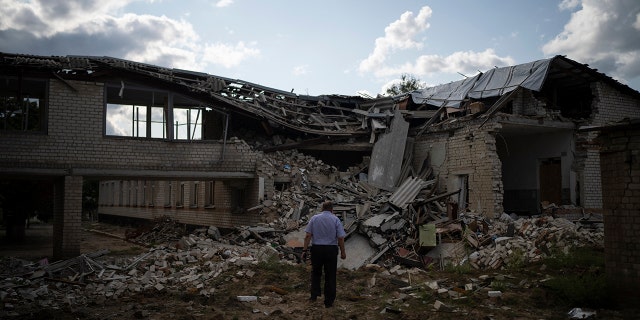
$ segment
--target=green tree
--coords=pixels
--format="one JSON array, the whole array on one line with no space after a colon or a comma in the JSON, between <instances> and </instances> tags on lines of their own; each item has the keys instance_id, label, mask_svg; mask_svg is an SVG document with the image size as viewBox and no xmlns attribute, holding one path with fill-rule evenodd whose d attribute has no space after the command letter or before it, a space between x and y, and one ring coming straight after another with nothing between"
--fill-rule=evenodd
<instances>
[{"instance_id":1,"label":"green tree","mask_svg":"<svg viewBox=\"0 0 640 320\"><path fill-rule=\"evenodd\" d=\"M414 76L410 74L402 74L401 77L400 82L394 84L386 90L386 94L390 96L394 96L410 92L424 88L425 85L418 79Z\"/></svg>"}]
</instances>

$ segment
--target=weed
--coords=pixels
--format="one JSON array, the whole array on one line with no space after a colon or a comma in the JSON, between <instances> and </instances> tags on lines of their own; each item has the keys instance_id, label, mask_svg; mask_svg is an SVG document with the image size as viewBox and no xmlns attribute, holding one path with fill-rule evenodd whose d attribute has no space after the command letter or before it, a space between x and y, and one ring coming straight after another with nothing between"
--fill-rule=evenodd
<instances>
[{"instance_id":1,"label":"weed","mask_svg":"<svg viewBox=\"0 0 640 320\"><path fill-rule=\"evenodd\" d=\"M592 248L577 248L566 254L557 254L545 261L546 264L560 275L544 283L551 294L561 301L573 305L577 305L594 308L611 306L613 302L610 288L608 288L605 273L601 271L604 269L604 255L600 250Z\"/></svg>"},{"instance_id":2,"label":"weed","mask_svg":"<svg viewBox=\"0 0 640 320\"><path fill-rule=\"evenodd\" d=\"M503 281L501 281L495 280L497 281L492 281L490 287L494 290L501 291L505 291L505 290L507 287L507 283Z\"/></svg>"},{"instance_id":3,"label":"weed","mask_svg":"<svg viewBox=\"0 0 640 320\"><path fill-rule=\"evenodd\" d=\"M521 250L523 249L517 248L512 251L512 253L508 258L505 265L506 269L511 270L521 269L523 267L527 264L525 251Z\"/></svg>"},{"instance_id":4,"label":"weed","mask_svg":"<svg viewBox=\"0 0 640 320\"><path fill-rule=\"evenodd\" d=\"M458 265L450 264L446 265L444 269L447 272L456 273L454 274L462 275L472 273L473 269L469 263L463 263Z\"/></svg>"}]
</instances>

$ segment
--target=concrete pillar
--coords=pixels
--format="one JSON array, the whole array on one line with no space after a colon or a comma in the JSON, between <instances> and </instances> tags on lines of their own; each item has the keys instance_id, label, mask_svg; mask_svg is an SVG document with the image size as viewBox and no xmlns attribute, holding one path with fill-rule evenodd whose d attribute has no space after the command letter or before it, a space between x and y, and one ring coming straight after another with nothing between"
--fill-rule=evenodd
<instances>
[{"instance_id":1,"label":"concrete pillar","mask_svg":"<svg viewBox=\"0 0 640 320\"><path fill-rule=\"evenodd\" d=\"M53 237L53 255L54 259L64 259L74 257L80 254L82 200L83 176L66 176L58 179L54 183L54 202Z\"/></svg>"}]
</instances>

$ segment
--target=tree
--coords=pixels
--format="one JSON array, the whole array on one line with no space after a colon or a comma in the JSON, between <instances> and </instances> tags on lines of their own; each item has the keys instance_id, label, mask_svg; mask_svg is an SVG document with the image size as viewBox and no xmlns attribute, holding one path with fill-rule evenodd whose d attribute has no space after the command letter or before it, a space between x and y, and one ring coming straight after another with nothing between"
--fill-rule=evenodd
<instances>
[{"instance_id":1,"label":"tree","mask_svg":"<svg viewBox=\"0 0 640 320\"><path fill-rule=\"evenodd\" d=\"M401 78L399 83L395 83L390 87L386 90L386 94L390 96L394 96L410 92L424 88L425 85L418 79L414 76L410 74L401 74Z\"/></svg>"}]
</instances>

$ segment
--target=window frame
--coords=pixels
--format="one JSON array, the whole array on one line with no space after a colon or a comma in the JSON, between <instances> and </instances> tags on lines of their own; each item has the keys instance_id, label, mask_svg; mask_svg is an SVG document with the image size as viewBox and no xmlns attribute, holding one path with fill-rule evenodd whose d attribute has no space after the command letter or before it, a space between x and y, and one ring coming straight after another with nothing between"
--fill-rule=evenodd
<instances>
[{"instance_id":1,"label":"window frame","mask_svg":"<svg viewBox=\"0 0 640 320\"><path fill-rule=\"evenodd\" d=\"M0 88L0 132L6 132L28 134L48 134L49 94L49 79L4 75L0 75L0 83L4 84ZM21 128L8 128L7 120L6 116L9 112L7 108L9 104L5 99L10 99L12 97L17 101L22 100L23 104L25 100L37 100L36 112L29 112L33 108L28 107L25 112L22 110L23 106L20 107L19 114L22 114ZM35 118L38 124L31 129L29 121L31 118ZM9 84L13 80L15 88L11 88ZM28 92L36 92L35 98ZM15 113L17 109L11 112ZM26 121L24 115L26 113ZM4 86L5 82L8 85Z\"/></svg>"},{"instance_id":2,"label":"window frame","mask_svg":"<svg viewBox=\"0 0 640 320\"><path fill-rule=\"evenodd\" d=\"M103 132L104 137L119 137L139 139L156 139L176 141L197 141L208 140L205 136L205 126L214 124L206 124L204 112L213 110L228 118L228 114L218 111L209 105L184 95L167 90L162 90L122 81L120 83L112 82L105 82L104 99ZM156 116L159 109L162 113L162 121ZM226 134L228 121L224 121L224 131ZM119 119L119 126L112 126ZM156 128L158 124L162 125L160 129Z\"/></svg>"}]
</instances>

